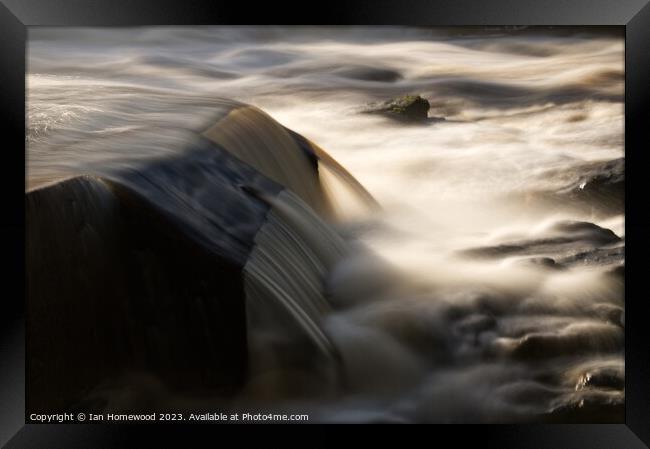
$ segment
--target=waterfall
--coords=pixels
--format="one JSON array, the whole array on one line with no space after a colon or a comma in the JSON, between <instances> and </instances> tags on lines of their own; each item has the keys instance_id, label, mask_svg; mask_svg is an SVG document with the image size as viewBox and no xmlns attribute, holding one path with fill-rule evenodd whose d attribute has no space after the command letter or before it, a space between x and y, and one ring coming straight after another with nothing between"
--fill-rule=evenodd
<instances>
[{"instance_id":1,"label":"waterfall","mask_svg":"<svg viewBox=\"0 0 650 449\"><path fill-rule=\"evenodd\" d=\"M331 308L323 292L326 278L336 263L350 251L347 244L327 221L333 219L320 181L316 158L302 139L257 109L219 100L215 114L217 122L206 132L171 127L152 134L151 129L100 139L80 131L73 136L104 156L111 150L115 160L92 160L81 168L67 167L70 177L38 172L39 179L57 179L27 191L28 287L28 346L32 362L28 377L35 392L29 407L46 409L63 408L79 403L96 386L134 372L145 372L178 389L215 388L230 395L256 376L276 370L303 369L336 374L339 362L336 348L322 326ZM123 156L129 147L141 150L137 158ZM83 374L82 378L66 374L71 369ZM51 374L46 385L43 368ZM60 396L47 392L64 391ZM86 354L82 361L75 355Z\"/></svg>"},{"instance_id":2,"label":"waterfall","mask_svg":"<svg viewBox=\"0 0 650 449\"><path fill-rule=\"evenodd\" d=\"M216 143L241 160L272 180L290 189L321 214L325 214L328 209L327 203L322 191L313 158L299 147L287 130L266 114L254 107L241 107L232 110L227 116L220 120L203 133L207 138Z\"/></svg>"},{"instance_id":3,"label":"waterfall","mask_svg":"<svg viewBox=\"0 0 650 449\"><path fill-rule=\"evenodd\" d=\"M300 339L307 341L324 357L330 360L336 360L336 350L320 325L324 316L332 309L323 294L323 280L336 262L348 252L348 247L338 234L324 222L295 194L285 190L273 199L265 223L256 235L254 247L244 268L244 280L247 302L247 319L248 341L251 354L264 357L268 361L251 360L252 369L261 369L264 363L278 364L280 358L287 355L285 350Z\"/></svg>"}]
</instances>

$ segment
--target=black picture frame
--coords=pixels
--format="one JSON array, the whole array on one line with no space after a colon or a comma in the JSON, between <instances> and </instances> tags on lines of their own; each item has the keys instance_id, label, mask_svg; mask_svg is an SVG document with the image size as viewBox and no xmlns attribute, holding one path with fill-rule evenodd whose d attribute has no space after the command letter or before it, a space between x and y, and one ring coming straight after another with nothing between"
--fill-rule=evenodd
<instances>
[{"instance_id":1,"label":"black picture frame","mask_svg":"<svg viewBox=\"0 0 650 449\"><path fill-rule=\"evenodd\" d=\"M13 448L64 447L68 448L187 445L190 437L197 446L195 438L209 432L223 432L224 427L188 425L163 426L158 425L25 424L24 377L24 301L25 83L27 26L107 26L237 24L409 25L432 26L467 25L612 25L625 27L626 43L625 145L626 163L626 349L626 424L556 424L436 426L434 432L427 432L433 441L453 441L455 446L470 439L484 447L549 449L568 448L593 449L632 449L650 446L650 342L644 309L643 281L647 277L650 222L650 209L644 196L650 124L650 4L647 0L497 0L489 1L471 0L439 1L415 0L346 1L340 0L305 4L269 2L251 4L229 0L204 0L189 2L166 0L0 0L0 122L3 126L1 175L2 210L0 228L5 264L2 274L3 293L0 308L0 443ZM321 444L333 436L321 431Z\"/></svg>"}]
</instances>

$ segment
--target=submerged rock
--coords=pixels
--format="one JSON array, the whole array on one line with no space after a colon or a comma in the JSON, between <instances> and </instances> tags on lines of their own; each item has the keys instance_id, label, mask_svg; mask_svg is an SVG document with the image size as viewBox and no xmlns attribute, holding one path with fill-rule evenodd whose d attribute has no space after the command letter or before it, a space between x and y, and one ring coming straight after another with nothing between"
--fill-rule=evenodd
<instances>
[{"instance_id":1,"label":"submerged rock","mask_svg":"<svg viewBox=\"0 0 650 449\"><path fill-rule=\"evenodd\" d=\"M547 359L563 356L571 356L618 351L623 350L623 331L620 327L605 323L594 323L587 326L567 328L560 332L536 332L530 333L516 340L510 349L510 356L517 360L525 361Z\"/></svg>"},{"instance_id":2,"label":"submerged rock","mask_svg":"<svg viewBox=\"0 0 650 449\"><path fill-rule=\"evenodd\" d=\"M539 194L554 203L564 204L576 208L607 215L618 214L624 212L625 158L615 159L582 163L568 169L550 170L542 174L543 178L557 180L562 187L550 192L539 192Z\"/></svg>"},{"instance_id":3,"label":"submerged rock","mask_svg":"<svg viewBox=\"0 0 650 449\"><path fill-rule=\"evenodd\" d=\"M556 196L561 199L585 204L610 213L619 213L624 210L625 158L611 160L585 163L566 173L570 178L566 186L556 192Z\"/></svg>"},{"instance_id":4,"label":"submerged rock","mask_svg":"<svg viewBox=\"0 0 650 449\"><path fill-rule=\"evenodd\" d=\"M467 249L459 252L459 256L482 259L497 259L515 256L541 256L534 258L530 258L520 263L535 264L551 268L558 268L577 265L608 265L621 263L624 258L624 241L609 229L601 227L593 223L580 221L561 221L556 223L543 233L530 238L488 246Z\"/></svg>"},{"instance_id":5,"label":"submerged rock","mask_svg":"<svg viewBox=\"0 0 650 449\"><path fill-rule=\"evenodd\" d=\"M558 264L553 258L547 257L532 257L530 258L523 259L517 262L521 266L526 266L531 267L542 268L552 270L562 270L564 267Z\"/></svg>"},{"instance_id":6,"label":"submerged rock","mask_svg":"<svg viewBox=\"0 0 650 449\"><path fill-rule=\"evenodd\" d=\"M613 395L609 394L593 394L585 396L577 395L571 400L554 408L540 417L542 422L555 423L621 423L625 421L625 411L624 396L620 394Z\"/></svg>"},{"instance_id":7,"label":"submerged rock","mask_svg":"<svg viewBox=\"0 0 650 449\"><path fill-rule=\"evenodd\" d=\"M625 249L624 244L612 247L598 248L591 250L581 252L565 257L558 261L558 263L564 266L576 266L580 265L587 266L602 266L619 264L623 263L625 256Z\"/></svg>"},{"instance_id":8,"label":"submerged rock","mask_svg":"<svg viewBox=\"0 0 650 449\"><path fill-rule=\"evenodd\" d=\"M619 158L613 160L588 163L580 167L582 172L575 183L567 188L568 192L575 194L582 192L601 195L622 194L624 190L625 170L625 158Z\"/></svg>"},{"instance_id":9,"label":"submerged rock","mask_svg":"<svg viewBox=\"0 0 650 449\"><path fill-rule=\"evenodd\" d=\"M371 105L366 113L379 113L398 120L415 121L422 121L427 120L430 107L429 101L418 95L407 95L392 99L379 104Z\"/></svg>"},{"instance_id":10,"label":"submerged rock","mask_svg":"<svg viewBox=\"0 0 650 449\"><path fill-rule=\"evenodd\" d=\"M350 67L345 67L335 71L335 74L344 78L353 79L364 81L381 82L394 82L400 80L403 76L397 71L389 69L375 68L367 66L352 66Z\"/></svg>"},{"instance_id":11,"label":"submerged rock","mask_svg":"<svg viewBox=\"0 0 650 449\"><path fill-rule=\"evenodd\" d=\"M609 217L624 213L625 183L625 157L606 160L583 162L565 162L554 168L541 171L537 177L538 187L520 192L514 192L507 195L508 199L514 201L517 207L552 209L558 212L565 211L575 212L592 215L599 217Z\"/></svg>"}]
</instances>

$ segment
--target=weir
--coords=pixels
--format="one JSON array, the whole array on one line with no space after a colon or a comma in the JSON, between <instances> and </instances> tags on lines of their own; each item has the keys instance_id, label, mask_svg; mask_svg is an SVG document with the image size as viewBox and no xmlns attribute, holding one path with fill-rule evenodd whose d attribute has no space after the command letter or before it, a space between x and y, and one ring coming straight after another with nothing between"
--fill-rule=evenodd
<instances>
[{"instance_id":1,"label":"weir","mask_svg":"<svg viewBox=\"0 0 650 449\"><path fill-rule=\"evenodd\" d=\"M31 393L28 408L46 411L81 407L85 397L100 387L132 373L147 372L178 391L213 390L226 395L236 392L252 376L269 370L306 368L313 363L336 366L337 351L320 324L331 308L323 293L324 280L336 262L349 251L346 243L324 219L332 219L318 175L317 160L305 150L295 136L262 112L248 107L219 113L220 120L203 135L182 130L160 130L158 140L149 144L161 147L160 156L117 163L88 164L85 173L27 191L27 236L28 382ZM114 140L120 150L138 139L138 132ZM304 352L291 354L286 347L301 341ZM174 153L171 147L181 141L184 146ZM102 148L111 148L110 138L102 141Z\"/></svg>"},{"instance_id":2,"label":"weir","mask_svg":"<svg viewBox=\"0 0 650 449\"><path fill-rule=\"evenodd\" d=\"M266 221L255 237L255 245L244 268L244 282L247 300L247 316L250 353L255 355L250 363L255 371L282 366L288 355L287 349L301 339L313 345L319 351L319 356L335 362L336 351L321 325L322 317L332 309L323 294L323 280L333 267L348 251L346 243L305 204L294 194L286 190L271 201L272 206ZM288 363L302 363L305 354L293 354L299 359ZM259 355L263 355L265 362L260 361Z\"/></svg>"}]
</instances>

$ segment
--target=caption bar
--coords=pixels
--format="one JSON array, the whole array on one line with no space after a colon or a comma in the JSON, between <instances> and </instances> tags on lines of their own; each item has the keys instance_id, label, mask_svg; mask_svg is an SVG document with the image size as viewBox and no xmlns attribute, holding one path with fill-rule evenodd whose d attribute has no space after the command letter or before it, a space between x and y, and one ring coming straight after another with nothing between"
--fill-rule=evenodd
<instances>
[{"instance_id":1,"label":"caption bar","mask_svg":"<svg viewBox=\"0 0 650 449\"><path fill-rule=\"evenodd\" d=\"M33 413L28 416L30 423L61 423L104 422L172 422L176 421L197 422L308 422L310 417L306 414L257 413L246 412L242 413L225 413L221 412L213 413L158 413L136 414L101 413L80 413L41 414Z\"/></svg>"}]
</instances>

